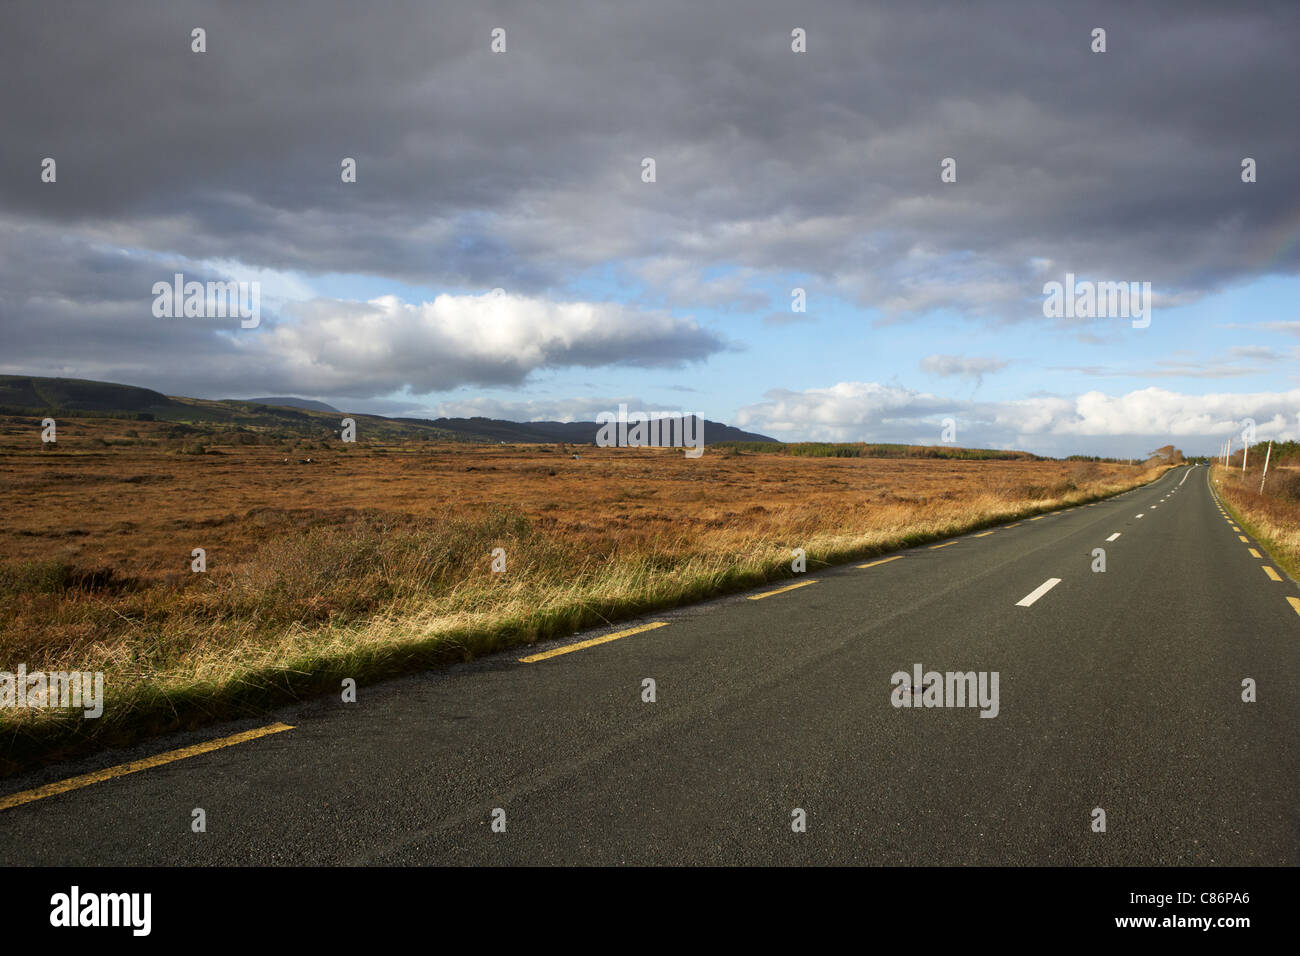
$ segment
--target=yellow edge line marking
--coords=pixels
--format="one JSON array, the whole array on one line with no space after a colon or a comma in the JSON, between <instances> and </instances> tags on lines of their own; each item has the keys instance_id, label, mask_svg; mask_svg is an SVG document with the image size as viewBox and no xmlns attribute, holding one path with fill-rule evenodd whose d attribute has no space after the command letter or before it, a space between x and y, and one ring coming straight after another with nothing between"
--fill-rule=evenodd
<instances>
[{"instance_id":1,"label":"yellow edge line marking","mask_svg":"<svg viewBox=\"0 0 1300 956\"><path fill-rule=\"evenodd\" d=\"M6 796L0 798L0 811L88 786L114 778L134 773L179 760L213 751L265 736L293 729L291 725L277 723L270 725L163 753L152 757L130 762Z\"/></svg>"},{"instance_id":2,"label":"yellow edge line marking","mask_svg":"<svg viewBox=\"0 0 1300 956\"><path fill-rule=\"evenodd\" d=\"M986 536L991 535L995 531L988 531L979 533L972 536L977 538Z\"/></svg>"},{"instance_id":3,"label":"yellow edge line marking","mask_svg":"<svg viewBox=\"0 0 1300 956\"><path fill-rule=\"evenodd\" d=\"M769 591L763 593L758 595L750 596L748 600L758 600L775 595L813 584L818 583L818 580L808 580Z\"/></svg>"},{"instance_id":4,"label":"yellow edge line marking","mask_svg":"<svg viewBox=\"0 0 1300 956\"><path fill-rule=\"evenodd\" d=\"M533 663L601 644L621 638L668 625L669 622L653 622L599 637L579 642L517 659L523 663Z\"/></svg>"},{"instance_id":5,"label":"yellow edge line marking","mask_svg":"<svg viewBox=\"0 0 1300 956\"><path fill-rule=\"evenodd\" d=\"M1252 557L1259 559L1263 557L1257 550L1253 548L1248 549Z\"/></svg>"},{"instance_id":6,"label":"yellow edge line marking","mask_svg":"<svg viewBox=\"0 0 1300 956\"><path fill-rule=\"evenodd\" d=\"M1282 579L1272 567L1266 565L1262 568L1271 580L1280 582Z\"/></svg>"},{"instance_id":7,"label":"yellow edge line marking","mask_svg":"<svg viewBox=\"0 0 1300 956\"><path fill-rule=\"evenodd\" d=\"M958 543L955 541L951 541L936 545L930 547L930 550L934 550L949 546Z\"/></svg>"},{"instance_id":8,"label":"yellow edge line marking","mask_svg":"<svg viewBox=\"0 0 1300 956\"><path fill-rule=\"evenodd\" d=\"M859 570L873 567L903 558L903 555L896 555L871 562L866 564L858 565Z\"/></svg>"},{"instance_id":9,"label":"yellow edge line marking","mask_svg":"<svg viewBox=\"0 0 1300 956\"><path fill-rule=\"evenodd\" d=\"M1009 528L1020 528L1020 522L1018 521L1014 524L1003 525L1002 530L1005 531Z\"/></svg>"},{"instance_id":10,"label":"yellow edge line marking","mask_svg":"<svg viewBox=\"0 0 1300 956\"><path fill-rule=\"evenodd\" d=\"M1287 596L1287 600L1295 611L1300 615L1300 598Z\"/></svg>"},{"instance_id":11,"label":"yellow edge line marking","mask_svg":"<svg viewBox=\"0 0 1300 956\"><path fill-rule=\"evenodd\" d=\"M1239 535L1239 540L1244 543L1249 541L1248 537L1244 535Z\"/></svg>"},{"instance_id":12,"label":"yellow edge line marking","mask_svg":"<svg viewBox=\"0 0 1300 956\"><path fill-rule=\"evenodd\" d=\"M1241 531L1240 527L1239 527L1234 524L1232 529L1236 532L1240 532Z\"/></svg>"},{"instance_id":13,"label":"yellow edge line marking","mask_svg":"<svg viewBox=\"0 0 1300 956\"><path fill-rule=\"evenodd\" d=\"M1045 515L1040 515L1027 519L1031 521L1040 520L1045 517L1047 516Z\"/></svg>"}]
</instances>

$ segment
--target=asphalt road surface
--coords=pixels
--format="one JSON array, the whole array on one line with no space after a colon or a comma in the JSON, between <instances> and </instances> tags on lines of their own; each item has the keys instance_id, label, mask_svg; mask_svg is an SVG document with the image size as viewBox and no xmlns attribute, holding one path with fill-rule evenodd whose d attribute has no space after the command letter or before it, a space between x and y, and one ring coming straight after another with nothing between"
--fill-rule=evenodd
<instances>
[{"instance_id":1,"label":"asphalt road surface","mask_svg":"<svg viewBox=\"0 0 1300 956\"><path fill-rule=\"evenodd\" d=\"M284 709L268 718L170 738L0 782L0 795L15 793L279 722L292 727L0 809L0 864L949 864L1294 865L1299 862L1300 590L1220 512L1203 467L1188 467L1116 498L911 550L892 560L809 570L787 591L776 585L427 674L360 688L356 704L334 698ZM996 717L981 717L981 707L902 707L893 674L923 671L999 673ZM583 642L657 622L663 625L583 647ZM564 647L578 649L531 662L518 659ZM1256 702L1241 699L1246 678L1257 683ZM194 809L203 809L207 832L193 832ZM646 678L654 680L655 701L643 700Z\"/></svg>"}]
</instances>

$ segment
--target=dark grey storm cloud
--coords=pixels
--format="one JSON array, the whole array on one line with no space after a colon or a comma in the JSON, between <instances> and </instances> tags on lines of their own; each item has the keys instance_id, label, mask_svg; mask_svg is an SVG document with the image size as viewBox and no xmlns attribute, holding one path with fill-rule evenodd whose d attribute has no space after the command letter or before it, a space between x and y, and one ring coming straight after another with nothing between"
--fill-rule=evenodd
<instances>
[{"instance_id":1,"label":"dark grey storm cloud","mask_svg":"<svg viewBox=\"0 0 1300 956\"><path fill-rule=\"evenodd\" d=\"M1297 222L1300 143L1295 120L1300 13L1294 3L895 3L685 2L355 3L21 2L0 9L0 82L4 105L0 160L0 252L6 259L0 333L51 364L74 348L68 365L106 367L152 338L144 326L106 335L162 261L234 260L263 270L374 275L426 286L508 290L528 300L568 300L583 271L612 263L649 308L735 303L768 313L746 281L720 280L711 270L731 268L743 279L805 274L826 289L899 318L939 306L1000 320L1038 315L1042 282L1066 272L1151 281L1160 295L1191 298L1267 272L1296 272L1300 248L1278 242ZM349 394L458 379L321 373L306 342L291 356L194 329L153 334L156 361L181 356L203 337L206 375L225 391L299 388ZM531 368L611 361L609 340L579 337L562 348L537 344L536 364L474 370L460 381L516 381ZM661 326L674 361L700 360L723 346L708 334ZM25 234L48 248L52 229L61 237L53 259L25 255ZM1238 170L1243 156L1258 160L1259 182L1245 189ZM807 29L808 53L790 54L791 28ZM357 184L339 182L342 157L358 160ZM942 158L957 159L957 184L939 182ZM40 161L57 159L58 183L40 183ZM1090 53L1089 32L1106 28L1108 52ZM191 28L207 30L207 53L190 52ZM506 29L507 53L489 51L492 28ZM657 182L641 182L642 158L657 160ZM117 263L109 248L134 250L141 262Z\"/></svg>"}]
</instances>

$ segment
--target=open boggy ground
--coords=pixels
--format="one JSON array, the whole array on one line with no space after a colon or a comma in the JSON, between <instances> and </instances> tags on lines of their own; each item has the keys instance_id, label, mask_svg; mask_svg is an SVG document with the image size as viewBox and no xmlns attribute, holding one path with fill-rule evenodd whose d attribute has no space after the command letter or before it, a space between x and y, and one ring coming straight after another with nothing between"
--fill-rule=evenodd
<instances>
[{"instance_id":1,"label":"open boggy ground","mask_svg":"<svg viewBox=\"0 0 1300 956\"><path fill-rule=\"evenodd\" d=\"M204 453L187 453L173 441L150 442L146 422L122 435L123 422L63 422L57 450L43 451L26 431L0 433L0 484L7 504L0 528L0 648L5 660L29 669L104 671L107 702L104 718L82 733L105 733L116 724L182 722L188 700L211 714L231 712L220 701L264 701L338 685L338 676L375 677L561 633L789 575L793 549L805 549L809 567L891 549L1120 490L1156 476L1160 469L1088 462L803 457L715 448L692 460L679 450L458 444L350 445L208 445ZM0 720L10 723L80 719L55 711L7 712ZM206 571L193 572L195 548L204 550Z\"/></svg>"}]
</instances>

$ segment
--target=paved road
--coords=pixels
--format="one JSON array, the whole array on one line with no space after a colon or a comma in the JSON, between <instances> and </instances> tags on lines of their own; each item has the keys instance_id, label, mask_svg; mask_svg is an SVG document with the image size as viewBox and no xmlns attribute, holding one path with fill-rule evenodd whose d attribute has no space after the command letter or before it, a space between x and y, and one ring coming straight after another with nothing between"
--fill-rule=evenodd
<instances>
[{"instance_id":1,"label":"paved road","mask_svg":"<svg viewBox=\"0 0 1300 956\"><path fill-rule=\"evenodd\" d=\"M528 664L517 657L589 640L594 634L362 689L356 705L331 700L3 782L5 794L279 720L290 729L0 811L0 864L430 864L1298 864L1299 858L1300 611L1300 588L1284 576L1275 582L1223 516L1200 467L1176 469L1154 484L1113 499L903 553L896 561L809 573L810 584L756 600L754 591L608 628L609 634L654 621L667 625ZM893 673L923 670L999 672L998 716L982 718L978 707L895 707ZM1243 678L1258 681L1258 702L1241 701ZM192 809L206 811L207 833L191 832ZM1092 832L1094 807L1106 811L1106 832ZM656 681L656 702L642 701L644 678ZM806 833L792 829L794 808L806 811ZM1093 572L1095 548L1105 548L1106 571ZM504 810L505 832L491 829L493 808ZM1053 577L1060 583L1022 605Z\"/></svg>"}]
</instances>

